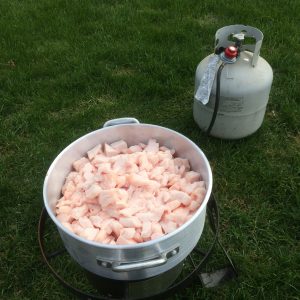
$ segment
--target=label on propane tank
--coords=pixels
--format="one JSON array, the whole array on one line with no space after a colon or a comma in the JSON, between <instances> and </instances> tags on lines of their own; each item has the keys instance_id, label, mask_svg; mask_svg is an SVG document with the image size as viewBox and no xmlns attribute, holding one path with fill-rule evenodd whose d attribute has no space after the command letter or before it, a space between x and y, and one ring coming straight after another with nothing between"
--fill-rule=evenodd
<instances>
[{"instance_id":1,"label":"label on propane tank","mask_svg":"<svg viewBox=\"0 0 300 300\"><path fill-rule=\"evenodd\" d=\"M241 97L237 98L225 97L221 97L220 106L220 111L225 112L242 112L244 108L244 99Z\"/></svg>"},{"instance_id":2,"label":"label on propane tank","mask_svg":"<svg viewBox=\"0 0 300 300\"><path fill-rule=\"evenodd\" d=\"M209 101L209 99L211 91L215 76L218 62L219 62L220 58L218 55L214 55L209 58L207 68L204 73L195 95L195 99L199 101L204 105L206 105Z\"/></svg>"},{"instance_id":3,"label":"label on propane tank","mask_svg":"<svg viewBox=\"0 0 300 300\"><path fill-rule=\"evenodd\" d=\"M220 100L219 109L218 113L226 112L229 113L234 113L243 112L243 111L245 108L244 98L242 97L235 98L229 97L221 97ZM208 106L212 109L214 109L215 101L215 95L211 95L209 104Z\"/></svg>"}]
</instances>

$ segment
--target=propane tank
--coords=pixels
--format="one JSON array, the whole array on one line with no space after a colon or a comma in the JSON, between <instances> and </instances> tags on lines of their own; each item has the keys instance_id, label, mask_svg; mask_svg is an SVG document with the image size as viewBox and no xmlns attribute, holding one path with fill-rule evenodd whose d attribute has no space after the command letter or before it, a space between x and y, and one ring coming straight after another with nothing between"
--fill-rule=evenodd
<instances>
[{"instance_id":1,"label":"propane tank","mask_svg":"<svg viewBox=\"0 0 300 300\"><path fill-rule=\"evenodd\" d=\"M193 110L194 119L202 130L215 137L226 139L236 139L248 136L258 130L262 123L265 113L273 78L273 74L272 69L266 60L259 56L263 38L263 33L256 28L242 25L233 25L220 28L215 35L215 52L202 60L196 69L194 103ZM255 44L245 44L245 38L251 38L255 40Z\"/></svg>"}]
</instances>

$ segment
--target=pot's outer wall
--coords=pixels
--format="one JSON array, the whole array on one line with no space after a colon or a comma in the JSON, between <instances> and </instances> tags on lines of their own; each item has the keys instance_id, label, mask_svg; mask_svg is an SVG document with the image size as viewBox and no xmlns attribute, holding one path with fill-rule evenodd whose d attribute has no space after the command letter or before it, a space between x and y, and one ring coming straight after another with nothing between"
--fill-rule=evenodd
<instances>
[{"instance_id":1,"label":"pot's outer wall","mask_svg":"<svg viewBox=\"0 0 300 300\"><path fill-rule=\"evenodd\" d=\"M148 278L164 272L170 269L182 261L190 253L197 243L202 233L204 225L206 212L206 206L210 196L212 188L212 175L210 166L204 154L197 145L184 136L170 129L154 125L144 124L129 124L125 125L120 125L99 129L80 138L64 149L57 157L51 165L47 173L45 180L43 193L45 206L49 215L56 225L66 249L75 260L83 267L89 271L101 276L117 280L138 280ZM121 139L125 140L129 146L137 144L141 142L147 143L150 138L155 138L160 144L170 148L174 148L178 157L186 158L189 160L192 170L200 172L206 184L207 193L202 204L193 217L175 231L158 239L142 243L131 245L107 245L89 241L82 238L69 231L59 222L55 216L55 205L57 201L61 196L61 189L67 175L71 171L73 162L85 155L87 151L100 143L111 143ZM173 256L169 258L165 264L155 267L123 272L116 272L108 268L102 267L97 263L97 259L112 262L135 262L156 259L164 253L168 252L179 247L179 252Z\"/></svg>"}]
</instances>

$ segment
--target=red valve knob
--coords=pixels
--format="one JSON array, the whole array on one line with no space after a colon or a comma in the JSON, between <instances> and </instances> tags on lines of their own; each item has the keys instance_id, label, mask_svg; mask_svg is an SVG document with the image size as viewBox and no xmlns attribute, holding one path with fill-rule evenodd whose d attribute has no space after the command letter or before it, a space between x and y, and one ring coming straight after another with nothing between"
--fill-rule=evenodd
<instances>
[{"instance_id":1,"label":"red valve knob","mask_svg":"<svg viewBox=\"0 0 300 300\"><path fill-rule=\"evenodd\" d=\"M233 59L233 58L237 57L238 52L236 47L232 46L230 46L226 48L225 51L225 57L229 59Z\"/></svg>"}]
</instances>

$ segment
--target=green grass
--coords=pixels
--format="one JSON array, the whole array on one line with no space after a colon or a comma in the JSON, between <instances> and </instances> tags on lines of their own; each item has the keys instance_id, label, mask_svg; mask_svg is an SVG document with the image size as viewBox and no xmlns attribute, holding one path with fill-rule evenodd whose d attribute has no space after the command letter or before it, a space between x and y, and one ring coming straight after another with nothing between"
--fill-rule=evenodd
<instances>
[{"instance_id":1,"label":"green grass","mask_svg":"<svg viewBox=\"0 0 300 300\"><path fill-rule=\"evenodd\" d=\"M300 266L299 227L300 170L299 47L299 1L232 1L224 3L212 0L203 1L155 0L123 1L53 1L47 0L35 1L1 0L0 5L0 151L0 196L1 200L0 221L0 299L73 299L70 295L56 282L42 263L37 242L37 220L43 204L42 191L43 179L52 161L60 151L75 139L100 127L108 119L125 116L134 116L143 122L162 125L181 132L197 143L205 152L213 167L214 189L221 207L221 230L223 243L237 264L240 274L238 283L231 283L219 289L202 290L198 287L189 289L186 294L191 299L299 299ZM206 137L195 124L192 117L193 86L195 68L202 58L212 52L215 31L222 26L239 23L247 24L260 28L266 36L260 53L274 69L274 81L263 126L256 134L246 139L230 142ZM2 65L13 59L16 67Z\"/></svg>"}]
</instances>

